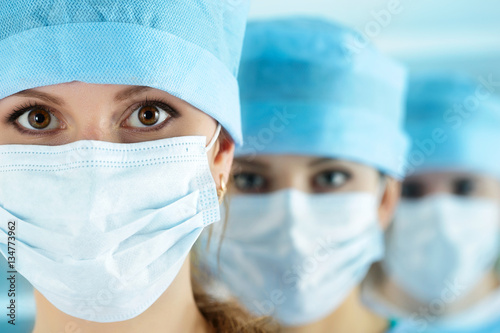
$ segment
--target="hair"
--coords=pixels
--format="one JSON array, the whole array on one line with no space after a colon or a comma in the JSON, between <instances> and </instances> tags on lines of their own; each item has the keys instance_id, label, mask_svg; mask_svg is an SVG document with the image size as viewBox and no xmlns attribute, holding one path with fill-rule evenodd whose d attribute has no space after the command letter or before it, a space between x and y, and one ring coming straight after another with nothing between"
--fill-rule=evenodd
<instances>
[{"instance_id":1,"label":"hair","mask_svg":"<svg viewBox=\"0 0 500 333\"><path fill-rule=\"evenodd\" d=\"M268 317L256 317L252 315L246 310L236 301L221 301L210 295L203 289L202 285L208 285L210 281L213 281L214 277L204 270L200 269L196 247L192 249L191 272L191 278L195 302L200 312L215 332L228 333L267 333L279 331L278 324ZM224 129L222 129L218 139L218 143L219 151L227 150L234 142L229 133ZM223 203L228 209L227 195ZM222 222L224 225L224 231L227 224L227 215L226 220ZM211 236L211 228L209 231L209 244ZM228 187L232 180L228 180ZM221 237L223 238L224 232Z\"/></svg>"},{"instance_id":2,"label":"hair","mask_svg":"<svg viewBox=\"0 0 500 333\"><path fill-rule=\"evenodd\" d=\"M251 315L239 304L235 301L228 301L224 302L220 301L206 293L196 282L193 282L194 299L198 308L211 327L217 332L226 333L267 333L279 331L278 324L267 317L255 317Z\"/></svg>"}]
</instances>

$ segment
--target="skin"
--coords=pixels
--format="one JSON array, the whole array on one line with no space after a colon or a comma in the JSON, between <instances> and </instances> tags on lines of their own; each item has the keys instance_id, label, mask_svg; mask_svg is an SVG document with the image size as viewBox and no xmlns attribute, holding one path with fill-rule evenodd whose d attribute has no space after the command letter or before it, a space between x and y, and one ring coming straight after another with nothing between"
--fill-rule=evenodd
<instances>
[{"instance_id":1,"label":"skin","mask_svg":"<svg viewBox=\"0 0 500 333\"><path fill-rule=\"evenodd\" d=\"M0 145L12 144L33 145L62 145L81 140L94 140L118 143L134 143L183 136L206 136L208 144L214 135L217 124L215 120L186 102L160 90L144 87L117 85L102 85L72 82L51 86L43 87L19 93L0 100ZM35 291L37 311L34 333L72 332L76 333L95 332L201 332L211 332L209 325L202 316L195 303L191 283L189 256L173 283L153 305L140 315L127 321L106 324L91 322L69 316L57 309L39 293ZM227 182L233 158L234 145L231 141L216 145L207 153L212 175L219 189L221 179ZM158 123L145 127L138 116L146 107L158 112ZM42 129L33 127L32 124L41 125L36 122L29 122L29 114L34 119L42 120L41 114L50 117L50 125ZM8 120L16 110L25 110L25 113L13 121Z\"/></svg>"},{"instance_id":2,"label":"skin","mask_svg":"<svg viewBox=\"0 0 500 333\"><path fill-rule=\"evenodd\" d=\"M442 171L440 172L428 172L420 173L407 177L404 182L402 188L402 198L408 200L417 200L427 196L443 194L460 196L466 198L481 198L494 200L500 202L500 182L496 179L486 175L468 172L452 171ZM442 314L443 316L455 314L466 309L481 300L495 290L500 287L500 282L496 273L492 268L472 290L469 294L448 305ZM411 297L390 278L383 277L380 283L380 290L382 295L392 303L402 308L407 308L413 311L427 307Z\"/></svg>"},{"instance_id":3,"label":"skin","mask_svg":"<svg viewBox=\"0 0 500 333\"><path fill-rule=\"evenodd\" d=\"M380 173L372 167L348 161L308 156L286 155L261 155L254 158L236 158L233 169L234 179L232 194L240 195L272 192L289 188L293 188L308 193L370 192L382 198L378 211L379 220L381 225L384 229L389 225L400 195L400 183L389 177L381 177ZM281 332L288 333L321 333L325 332L354 333L374 333L385 332L387 328L387 320L377 316L364 307L360 300L359 287L355 287L341 305L333 312L326 317L314 323L298 327L284 327ZM385 188L381 194L382 178L385 184Z\"/></svg>"}]
</instances>

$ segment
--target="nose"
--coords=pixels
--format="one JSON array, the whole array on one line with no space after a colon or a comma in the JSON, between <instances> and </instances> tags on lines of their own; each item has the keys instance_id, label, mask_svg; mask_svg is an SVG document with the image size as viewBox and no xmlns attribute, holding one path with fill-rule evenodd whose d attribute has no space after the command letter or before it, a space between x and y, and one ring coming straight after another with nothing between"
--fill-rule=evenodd
<instances>
[{"instance_id":1,"label":"nose","mask_svg":"<svg viewBox=\"0 0 500 333\"><path fill-rule=\"evenodd\" d=\"M108 125L105 120L97 120L89 121L84 124L75 131L72 140L75 141L87 140L100 141L115 143L121 143L121 139L119 135L119 131Z\"/></svg>"},{"instance_id":2,"label":"nose","mask_svg":"<svg viewBox=\"0 0 500 333\"><path fill-rule=\"evenodd\" d=\"M310 183L306 175L300 174L296 172L290 172L291 170L287 172L285 170L276 183L276 188L273 190L294 189L308 193L312 191L311 188Z\"/></svg>"},{"instance_id":3,"label":"nose","mask_svg":"<svg viewBox=\"0 0 500 333\"><path fill-rule=\"evenodd\" d=\"M449 194L453 194L448 186L445 184L436 183L432 185L429 185L426 187L424 195L426 196L435 195Z\"/></svg>"}]
</instances>

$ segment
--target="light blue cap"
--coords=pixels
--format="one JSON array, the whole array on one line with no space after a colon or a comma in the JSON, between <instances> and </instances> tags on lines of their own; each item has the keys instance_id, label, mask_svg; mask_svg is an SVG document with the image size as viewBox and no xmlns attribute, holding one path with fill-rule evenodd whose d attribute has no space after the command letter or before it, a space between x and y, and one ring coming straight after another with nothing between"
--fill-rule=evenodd
<instances>
[{"instance_id":1,"label":"light blue cap","mask_svg":"<svg viewBox=\"0 0 500 333\"><path fill-rule=\"evenodd\" d=\"M237 151L237 155L280 154L311 155L350 160L372 166L397 178L404 176L401 172L405 160L408 140L402 129L406 86L406 69L379 53L370 45L360 45L361 36L351 29L320 19L296 17L269 21L259 21L248 23L239 76L244 139L245 145Z\"/></svg>"},{"instance_id":2,"label":"light blue cap","mask_svg":"<svg viewBox=\"0 0 500 333\"><path fill-rule=\"evenodd\" d=\"M238 90L236 79L249 4L249 0L225 1L201 0L74 0L0 0L0 99L20 91L37 87L75 81L103 84L143 85L163 90L185 101L214 118L226 129L237 143L242 143Z\"/></svg>"},{"instance_id":3,"label":"light blue cap","mask_svg":"<svg viewBox=\"0 0 500 333\"><path fill-rule=\"evenodd\" d=\"M407 113L406 128L413 141L413 145L408 157L407 173L441 170L456 170L489 174L496 177L500 177L500 156L497 152L500 141L500 97L496 94L488 76L476 79L457 73L421 73L411 78L407 104Z\"/></svg>"}]
</instances>

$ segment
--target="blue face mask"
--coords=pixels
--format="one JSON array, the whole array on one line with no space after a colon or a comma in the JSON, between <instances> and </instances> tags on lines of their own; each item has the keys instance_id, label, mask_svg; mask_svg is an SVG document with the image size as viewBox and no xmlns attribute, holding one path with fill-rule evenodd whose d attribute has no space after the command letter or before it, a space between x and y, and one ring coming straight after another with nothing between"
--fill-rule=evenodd
<instances>
[{"instance_id":1,"label":"blue face mask","mask_svg":"<svg viewBox=\"0 0 500 333\"><path fill-rule=\"evenodd\" d=\"M403 200L398 208L393 225L387 235L387 253L383 263L384 270L404 291L423 304L431 304L434 300L442 298L455 285L458 291L455 298L458 300L467 296L486 274L492 270L498 257L500 246L500 212L499 205L495 200L454 196L441 194L429 196L419 200Z\"/></svg>"},{"instance_id":2,"label":"blue face mask","mask_svg":"<svg viewBox=\"0 0 500 333\"><path fill-rule=\"evenodd\" d=\"M375 195L368 193L329 194L311 195L295 190L284 190L264 195L240 195L231 199L228 224L220 249L220 262L216 261L219 244L210 244L207 261L211 269L223 283L223 288L236 297L253 312L259 315L271 315L287 326L304 325L323 318L336 309L353 289L365 276L371 264L383 256L383 234L376 214L379 203ZM215 227L213 239L217 240L222 231Z\"/></svg>"},{"instance_id":3,"label":"blue face mask","mask_svg":"<svg viewBox=\"0 0 500 333\"><path fill-rule=\"evenodd\" d=\"M140 314L153 304L169 286L180 270L193 244L205 226L219 220L219 208L217 195L206 154L217 138L218 131L209 147L205 147L206 137L179 137L144 143L120 144L92 141L81 141L57 147L42 146L0 145L0 250L6 258L15 257L14 267L58 309L74 317L97 322L111 322L127 320Z\"/></svg>"}]
</instances>

